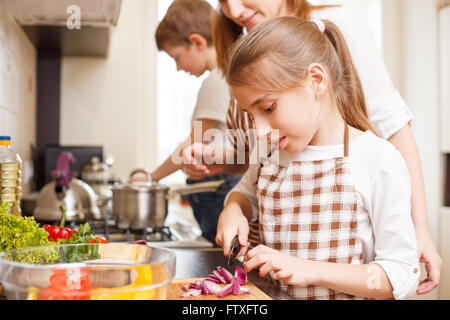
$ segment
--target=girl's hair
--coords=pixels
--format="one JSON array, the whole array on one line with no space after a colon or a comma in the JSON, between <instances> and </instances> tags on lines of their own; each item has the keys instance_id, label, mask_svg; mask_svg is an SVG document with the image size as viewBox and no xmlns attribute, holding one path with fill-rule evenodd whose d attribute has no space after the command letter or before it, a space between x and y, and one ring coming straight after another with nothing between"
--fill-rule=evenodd
<instances>
[{"instance_id":1,"label":"girl's hair","mask_svg":"<svg viewBox=\"0 0 450 320\"><path fill-rule=\"evenodd\" d=\"M190 45L189 36L194 33L196 33L202 36L207 40L208 46L213 46L212 25L211 16L214 9L206 0L175 0L169 7L165 16L156 29L155 38L158 49L163 50L164 46L168 44L175 45Z\"/></svg>"},{"instance_id":2,"label":"girl's hair","mask_svg":"<svg viewBox=\"0 0 450 320\"><path fill-rule=\"evenodd\" d=\"M229 51L235 41L237 41L243 32L243 28L225 16L223 14L220 9L217 11L213 9L212 16L213 41L217 54L217 59L218 67L224 72L225 72L229 55ZM309 19L311 11L318 9L323 9L329 7L335 7L339 5L321 5L315 6L310 4L305 0L285 0L288 10L292 12L296 17L307 20Z\"/></svg>"},{"instance_id":3,"label":"girl's hair","mask_svg":"<svg viewBox=\"0 0 450 320\"><path fill-rule=\"evenodd\" d=\"M232 86L250 87L272 92L282 92L302 85L302 81L307 77L308 67L314 63L321 64L326 70L328 77L328 91L332 100L336 103L337 107L345 122L354 127L364 131L369 130L374 131L369 121L363 91L358 74L353 64L349 50L342 34L335 24L326 20L322 20L326 30L322 33L314 22L304 20L294 17L282 17L267 20L257 27L245 37L239 40L231 52L229 65L226 71L227 82Z\"/></svg>"}]
</instances>

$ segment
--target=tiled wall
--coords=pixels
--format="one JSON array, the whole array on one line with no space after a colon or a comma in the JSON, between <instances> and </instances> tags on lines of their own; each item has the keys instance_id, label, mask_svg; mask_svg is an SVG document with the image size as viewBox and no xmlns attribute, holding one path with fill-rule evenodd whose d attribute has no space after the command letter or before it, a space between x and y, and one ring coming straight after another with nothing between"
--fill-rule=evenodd
<instances>
[{"instance_id":1,"label":"tiled wall","mask_svg":"<svg viewBox=\"0 0 450 320\"><path fill-rule=\"evenodd\" d=\"M8 13L2 1L0 1L0 135L8 135L12 137L12 143L14 150L18 152L22 158L23 162L23 188L24 194L29 193L29 182L33 174L32 169L30 144L36 144L36 87L37 53L35 48L24 33L21 28Z\"/></svg>"}]
</instances>

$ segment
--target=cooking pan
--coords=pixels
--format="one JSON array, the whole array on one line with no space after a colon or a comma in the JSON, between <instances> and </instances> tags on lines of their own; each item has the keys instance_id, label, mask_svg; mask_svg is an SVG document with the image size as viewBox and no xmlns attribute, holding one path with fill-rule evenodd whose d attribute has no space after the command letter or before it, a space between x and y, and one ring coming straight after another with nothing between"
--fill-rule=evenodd
<instances>
[{"instance_id":1,"label":"cooking pan","mask_svg":"<svg viewBox=\"0 0 450 320\"><path fill-rule=\"evenodd\" d=\"M226 181L224 180L198 183L176 188L170 188L163 184L152 182L150 173L143 169L137 169L131 172L129 179L129 183L121 185L112 189L112 214L118 228L128 230L144 230L148 228L156 229L163 227L168 213L168 200L176 195L186 195L195 193L210 192L214 192ZM133 182L133 177L137 174L144 174L147 180L146 182Z\"/></svg>"}]
</instances>

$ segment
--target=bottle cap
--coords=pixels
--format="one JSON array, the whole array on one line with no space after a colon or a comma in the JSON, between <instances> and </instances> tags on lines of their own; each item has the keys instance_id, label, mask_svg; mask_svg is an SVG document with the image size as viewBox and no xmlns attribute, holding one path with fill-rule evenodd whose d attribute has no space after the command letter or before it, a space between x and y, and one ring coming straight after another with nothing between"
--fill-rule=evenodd
<instances>
[{"instance_id":1,"label":"bottle cap","mask_svg":"<svg viewBox=\"0 0 450 320\"><path fill-rule=\"evenodd\" d=\"M7 146L11 144L11 137L9 136L0 136L0 145L5 145Z\"/></svg>"}]
</instances>

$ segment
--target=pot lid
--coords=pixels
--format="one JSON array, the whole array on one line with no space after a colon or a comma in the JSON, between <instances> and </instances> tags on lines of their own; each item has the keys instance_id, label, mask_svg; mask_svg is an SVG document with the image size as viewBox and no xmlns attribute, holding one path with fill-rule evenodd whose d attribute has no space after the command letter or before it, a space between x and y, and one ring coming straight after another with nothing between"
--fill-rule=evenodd
<instances>
[{"instance_id":1,"label":"pot lid","mask_svg":"<svg viewBox=\"0 0 450 320\"><path fill-rule=\"evenodd\" d=\"M129 183L123 184L113 188L112 191L119 190L131 190L138 191L157 190L162 190L164 191L169 190L169 187L166 185L153 182L152 183L142 182L133 182Z\"/></svg>"}]
</instances>

